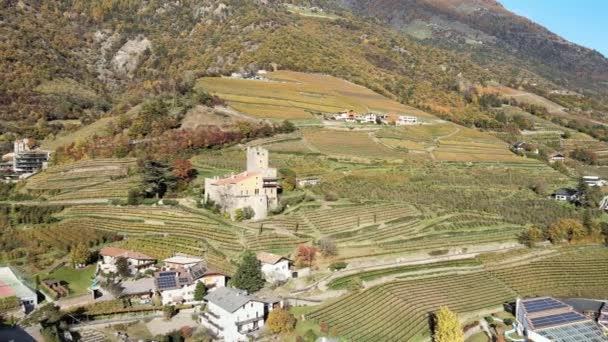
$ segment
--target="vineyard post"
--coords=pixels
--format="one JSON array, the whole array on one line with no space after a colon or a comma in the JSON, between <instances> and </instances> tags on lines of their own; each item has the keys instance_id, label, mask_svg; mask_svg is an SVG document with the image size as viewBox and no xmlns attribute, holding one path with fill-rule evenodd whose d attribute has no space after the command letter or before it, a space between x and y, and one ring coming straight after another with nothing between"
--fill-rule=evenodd
<instances>
[{"instance_id":1,"label":"vineyard post","mask_svg":"<svg viewBox=\"0 0 608 342\"><path fill-rule=\"evenodd\" d=\"M299 227L299 223L300 222L296 223L295 231L297 234Z\"/></svg>"},{"instance_id":2,"label":"vineyard post","mask_svg":"<svg viewBox=\"0 0 608 342\"><path fill-rule=\"evenodd\" d=\"M264 224L262 222L260 225L259 234L262 234L263 230L263 228Z\"/></svg>"},{"instance_id":3,"label":"vineyard post","mask_svg":"<svg viewBox=\"0 0 608 342\"><path fill-rule=\"evenodd\" d=\"M357 227L361 226L360 225L360 216L357 216Z\"/></svg>"},{"instance_id":4,"label":"vineyard post","mask_svg":"<svg viewBox=\"0 0 608 342\"><path fill-rule=\"evenodd\" d=\"M375 213L374 212L373 219L374 225L377 221L377 214Z\"/></svg>"}]
</instances>

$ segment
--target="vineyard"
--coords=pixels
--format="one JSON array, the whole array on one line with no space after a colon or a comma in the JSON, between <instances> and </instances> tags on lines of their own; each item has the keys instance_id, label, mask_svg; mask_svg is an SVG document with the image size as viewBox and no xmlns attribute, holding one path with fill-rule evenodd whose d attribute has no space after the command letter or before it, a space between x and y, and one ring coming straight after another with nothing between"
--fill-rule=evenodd
<instances>
[{"instance_id":1,"label":"vineyard","mask_svg":"<svg viewBox=\"0 0 608 342\"><path fill-rule=\"evenodd\" d=\"M259 223L266 227L295 234L319 237L327 236L335 240L340 250L344 251L342 258L352 258L424 251L446 251L451 248L466 248L474 245L515 241L523 226L508 223L499 216L485 213L470 212L452 213L446 212L442 214L437 209L433 212L424 208L395 203L385 203L377 204L369 203L361 205L337 206L332 208L300 210L288 215L270 218Z\"/></svg>"},{"instance_id":2,"label":"vineyard","mask_svg":"<svg viewBox=\"0 0 608 342\"><path fill-rule=\"evenodd\" d=\"M513 301L517 297L551 296L566 297L570 296L594 298L608 298L608 289L605 284L608 267L605 262L608 257L608 251L605 247L581 246L531 252L525 249L515 253L510 252L480 257L477 261L469 259L422 265L402 266L350 275L335 279L329 284L332 289L347 288L354 282L369 281L388 276L396 276L396 280L361 291L356 291L346 295L333 302L325 304L306 317L320 323L325 322L331 331L355 341L420 341L429 336L430 331L428 315L444 305L463 315L490 308L498 309L502 303Z\"/></svg>"},{"instance_id":3,"label":"vineyard","mask_svg":"<svg viewBox=\"0 0 608 342\"><path fill-rule=\"evenodd\" d=\"M52 167L30 178L27 183L26 188L29 192L42 195L52 200L72 200L106 198L125 198L130 188L137 187L141 182L140 176L129 176L130 171L137 167L134 159L96 159L80 161L70 164Z\"/></svg>"},{"instance_id":4,"label":"vineyard","mask_svg":"<svg viewBox=\"0 0 608 342\"><path fill-rule=\"evenodd\" d=\"M495 308L515 297L514 293L488 274L481 272L467 274L455 275L446 275L435 277L401 280L374 287L368 290L349 294L334 302L323 305L317 310L309 314L306 318L327 324L330 330L353 341L419 341L430 336L429 319L427 315L445 304L458 313L466 313L484 309Z\"/></svg>"}]
</instances>

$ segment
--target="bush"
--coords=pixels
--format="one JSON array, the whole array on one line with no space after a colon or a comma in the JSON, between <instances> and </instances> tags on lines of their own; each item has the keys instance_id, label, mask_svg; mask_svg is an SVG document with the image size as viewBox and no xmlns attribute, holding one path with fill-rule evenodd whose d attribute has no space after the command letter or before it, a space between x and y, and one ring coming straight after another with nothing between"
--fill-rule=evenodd
<instances>
[{"instance_id":1,"label":"bush","mask_svg":"<svg viewBox=\"0 0 608 342\"><path fill-rule=\"evenodd\" d=\"M443 250L436 250L429 252L429 255L432 256L436 256L445 255L449 253L449 250L445 249Z\"/></svg>"},{"instance_id":2,"label":"bush","mask_svg":"<svg viewBox=\"0 0 608 342\"><path fill-rule=\"evenodd\" d=\"M337 201L338 199L338 195L334 192L329 191L324 194L324 200L327 201Z\"/></svg>"}]
</instances>

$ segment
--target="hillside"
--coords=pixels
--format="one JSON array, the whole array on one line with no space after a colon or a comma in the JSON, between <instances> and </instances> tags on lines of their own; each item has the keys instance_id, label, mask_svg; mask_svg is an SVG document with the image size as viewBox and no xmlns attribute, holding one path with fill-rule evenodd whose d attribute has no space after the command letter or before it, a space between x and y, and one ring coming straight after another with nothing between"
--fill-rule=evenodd
<instances>
[{"instance_id":1,"label":"hillside","mask_svg":"<svg viewBox=\"0 0 608 342\"><path fill-rule=\"evenodd\" d=\"M401 31L424 42L458 51L484 66L499 74L505 74L500 70L512 66L517 68L510 71L510 77L518 82L539 83L544 78L557 86L572 89L583 89L592 93L606 94L608 75L608 59L597 52L570 42L529 20L508 11L496 0L409 0L405 1L385 0L376 1L362 0L342 0L343 4L364 15L375 17Z\"/></svg>"}]
</instances>

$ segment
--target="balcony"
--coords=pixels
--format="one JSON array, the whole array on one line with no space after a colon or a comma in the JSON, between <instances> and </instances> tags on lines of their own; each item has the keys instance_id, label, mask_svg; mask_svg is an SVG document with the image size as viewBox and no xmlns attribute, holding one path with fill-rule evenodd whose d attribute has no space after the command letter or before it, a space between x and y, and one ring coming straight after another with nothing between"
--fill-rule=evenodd
<instances>
[{"instance_id":1,"label":"balcony","mask_svg":"<svg viewBox=\"0 0 608 342\"><path fill-rule=\"evenodd\" d=\"M262 320L263 320L263 317L256 317L254 318L253 318L245 320L235 322L235 324L239 327Z\"/></svg>"},{"instance_id":2,"label":"balcony","mask_svg":"<svg viewBox=\"0 0 608 342\"><path fill-rule=\"evenodd\" d=\"M210 316L216 319L218 319L221 317L215 313L211 311L205 311L204 313L203 311L203 316L206 315Z\"/></svg>"},{"instance_id":3,"label":"balcony","mask_svg":"<svg viewBox=\"0 0 608 342\"><path fill-rule=\"evenodd\" d=\"M219 331L224 331L224 328L217 324L211 320L209 314L208 316L206 312L201 315L206 323L213 327Z\"/></svg>"}]
</instances>

